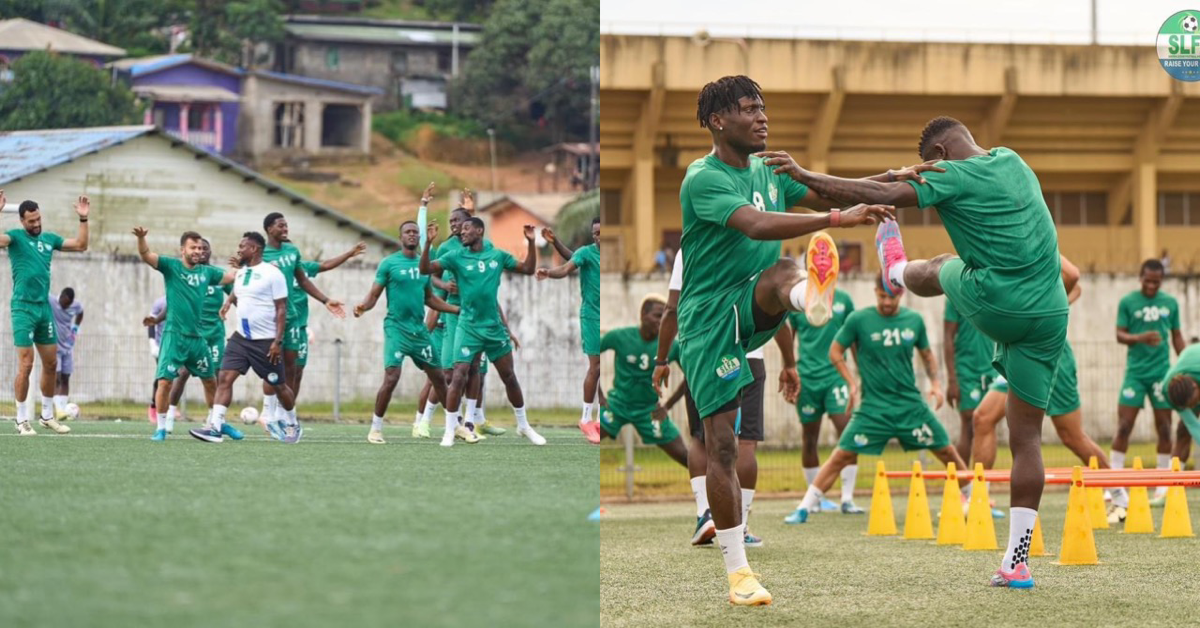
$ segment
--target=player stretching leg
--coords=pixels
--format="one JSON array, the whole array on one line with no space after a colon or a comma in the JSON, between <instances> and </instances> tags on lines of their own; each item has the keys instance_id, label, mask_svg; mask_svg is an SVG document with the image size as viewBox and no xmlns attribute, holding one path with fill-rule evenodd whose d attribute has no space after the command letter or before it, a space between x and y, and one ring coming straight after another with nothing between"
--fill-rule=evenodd
<instances>
[{"instance_id":1,"label":"player stretching leg","mask_svg":"<svg viewBox=\"0 0 1200 628\"><path fill-rule=\"evenodd\" d=\"M416 221L405 221L400 228L402 250L385 258L379 265L374 282L367 297L353 309L356 318L373 308L386 289L387 296L387 316L384 322L384 380L377 394L371 428L367 440L372 443L385 444L382 433L383 418L401 374L403 359L407 356L426 374L438 398L446 398L446 385L436 348L424 323L424 307L428 306L437 311L458 314L459 308L446 303L431 292L429 276L420 274L417 252L420 239L420 230Z\"/></svg>"},{"instance_id":2,"label":"player stretching leg","mask_svg":"<svg viewBox=\"0 0 1200 628\"><path fill-rule=\"evenodd\" d=\"M183 367L202 379L207 405L212 408L216 383L214 379L216 365L199 320L208 288L231 283L235 273L201 263L203 246L200 234L192 231L184 232L180 239L181 259L171 258L151 252L146 241L147 230L139 226L131 230L137 239L138 252L142 261L163 275L166 293L166 319L156 374L157 389L156 396L157 428L151 440L164 441L167 434L166 417L171 384ZM242 439L241 432L227 425L223 432L235 440Z\"/></svg>"},{"instance_id":3,"label":"player stretching leg","mask_svg":"<svg viewBox=\"0 0 1200 628\"><path fill-rule=\"evenodd\" d=\"M942 255L929 260L907 261L896 222L880 224L876 239L886 290L905 288L922 298L945 294L962 316L999 345L993 364L1008 381L1012 393L1007 398L1007 413L1013 457L1010 534L1002 564L992 579L993 586L1033 587L1027 563L1029 545L1045 480L1040 443L1042 421L1066 338L1067 292L1063 287L1056 231L1036 176L1015 151L1002 147L986 150L978 146L964 124L952 118L939 116L926 125L919 142L919 154L925 162L936 160L938 168L918 180L887 182L842 179L806 171L784 153L765 154L766 162L829 198L842 202L877 202L906 207L936 208L960 257Z\"/></svg>"},{"instance_id":4,"label":"player stretching leg","mask_svg":"<svg viewBox=\"0 0 1200 628\"><path fill-rule=\"evenodd\" d=\"M76 238L64 239L60 235L42 230L42 218L38 204L30 199L19 204L18 213L22 228L0 233L0 248L7 247L11 265L13 292L10 303L11 321L18 363L14 386L17 405L16 426L19 435L36 435L29 423L34 415L33 399L29 398L30 379L33 368L35 350L41 361L42 369L39 385L42 398L41 425L57 433L67 433L71 430L57 421L53 402L57 364L57 338L53 313L47 299L50 288L50 268L54 251L82 252L87 250L89 202L87 196L80 196L74 206L80 223ZM4 192L0 189L0 209L6 203Z\"/></svg>"},{"instance_id":5,"label":"player stretching leg","mask_svg":"<svg viewBox=\"0 0 1200 628\"><path fill-rule=\"evenodd\" d=\"M525 226L524 233L529 246L526 258L521 264L511 254L499 249L486 249L483 242L484 224L482 220L472 217L463 222L460 229L461 248L443 253L434 261L429 261L429 250L437 230L436 223L430 223L428 239L423 249L419 267L422 274L435 274L448 270L454 273L462 304L462 310L455 340L455 365L453 377L446 396L446 427L441 443L444 447L451 447L459 427L466 433L459 435L469 443L478 442L478 436L458 424L462 394L466 386L471 363L483 353L496 367L505 386L517 420L517 433L537 445L543 445L547 442L528 424L523 394L513 368L512 347L508 332L500 318L497 298L503 271L532 275L537 261L533 226Z\"/></svg>"},{"instance_id":6,"label":"player stretching leg","mask_svg":"<svg viewBox=\"0 0 1200 628\"><path fill-rule=\"evenodd\" d=\"M1142 264L1139 275L1142 289L1126 294L1119 303L1116 330L1118 342L1128 346L1125 374L1118 405L1118 428L1112 442L1110 458L1114 467L1123 469L1129 440L1138 414L1148 396L1151 405L1157 437L1157 468L1169 469L1172 449L1171 430L1171 406L1162 389L1162 380L1170 366L1170 351L1166 343L1169 337L1178 356L1186 346L1180 327L1180 311L1177 299L1160 290L1165 270L1160 260L1150 259ZM1165 503L1167 487L1158 487L1150 505L1160 506Z\"/></svg>"},{"instance_id":7,"label":"player stretching leg","mask_svg":"<svg viewBox=\"0 0 1200 628\"><path fill-rule=\"evenodd\" d=\"M821 281L802 281L802 270L793 259L780 259L782 240L802 236L827 227L867 225L891 216L890 207L861 205L845 211L802 215L785 214L789 206L835 207L785 175L774 174L754 152L766 149L767 117L759 86L746 76L726 77L705 86L698 97L697 119L712 134L713 152L690 165L682 185L684 276L678 319L681 364L704 425L708 462L706 486L730 587L728 601L738 605L770 604L771 596L749 568L745 555L739 481L735 470L738 456L736 429L742 389L754 382L745 355L772 339L790 311L805 309L814 325L826 324L831 315L836 266L825 269ZM788 371L788 390L797 391L799 383L794 371ZM656 370L666 367L661 345Z\"/></svg>"},{"instance_id":8,"label":"player stretching leg","mask_svg":"<svg viewBox=\"0 0 1200 628\"><path fill-rule=\"evenodd\" d=\"M600 235L600 222L598 218L592 220L592 243L573 252L556 238L552 230L544 228L541 234L555 246L556 250L566 261L563 265L553 268L539 268L536 274L539 281L547 278L556 279L564 278L577 268L580 273L580 286L582 302L580 313L581 345L588 360L588 370L583 383L583 401L580 428L589 442L597 445L600 441L600 428L598 422L592 422L592 416L600 375L598 343L600 339L599 326L600 255L598 247Z\"/></svg>"},{"instance_id":9,"label":"player stretching leg","mask_svg":"<svg viewBox=\"0 0 1200 628\"><path fill-rule=\"evenodd\" d=\"M73 372L73 351L80 325L82 324L84 311L82 303L76 300L73 288L67 287L60 293L59 297L49 296L49 301L55 321L57 337L57 368L54 401L56 418L71 419L66 409L69 399L69 391L70 377Z\"/></svg>"}]
</instances>

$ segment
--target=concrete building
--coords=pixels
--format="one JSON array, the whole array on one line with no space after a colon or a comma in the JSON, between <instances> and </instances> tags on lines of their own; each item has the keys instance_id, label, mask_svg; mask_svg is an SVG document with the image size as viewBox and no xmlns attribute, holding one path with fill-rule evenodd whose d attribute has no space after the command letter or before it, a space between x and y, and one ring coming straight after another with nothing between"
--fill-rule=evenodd
<instances>
[{"instance_id":1,"label":"concrete building","mask_svg":"<svg viewBox=\"0 0 1200 628\"><path fill-rule=\"evenodd\" d=\"M688 164L710 151L711 137L696 121L696 94L705 83L725 75L748 74L762 85L768 109L771 148L790 151L805 167L842 176L865 176L918 162L917 141L928 119L951 114L969 126L982 146L1007 146L1019 152L1037 174L1058 226L1061 251L1087 271L1135 271L1141 260L1169 251L1175 271L1200 272L1200 155L1200 84L1174 81L1161 68L1153 47L973 44L790 40L719 41L677 37L603 35L601 41L601 96L604 106L600 131L605 263L609 270L647 270L662 242L677 241L682 229L678 188ZM916 259L954 250L935 212L911 209L900 213L909 256ZM855 229L833 234L871 271L877 268L870 229ZM803 241L783 244L798 252Z\"/></svg>"},{"instance_id":2,"label":"concrete building","mask_svg":"<svg viewBox=\"0 0 1200 628\"><path fill-rule=\"evenodd\" d=\"M0 20L0 84L11 82L14 77L9 66L18 58L28 52L40 50L46 50L78 57L100 67L109 60L125 55L125 50L96 41L70 32L21 18Z\"/></svg>"},{"instance_id":3,"label":"concrete building","mask_svg":"<svg viewBox=\"0 0 1200 628\"><path fill-rule=\"evenodd\" d=\"M286 17L286 39L276 50L274 64L275 70L317 78L371 86L384 90L374 101L377 108L384 111L400 108L446 109L446 82L458 73L462 61L468 52L479 44L482 27L476 24L431 22L295 15Z\"/></svg>"},{"instance_id":4,"label":"concrete building","mask_svg":"<svg viewBox=\"0 0 1200 628\"><path fill-rule=\"evenodd\" d=\"M531 224L537 228L540 243L540 230L545 227L554 228L559 212L578 195L574 193L549 193L551 194L507 195L479 208L479 215L488 221L487 235L497 247L507 251L522 259L528 249L523 232L524 225Z\"/></svg>"}]
</instances>

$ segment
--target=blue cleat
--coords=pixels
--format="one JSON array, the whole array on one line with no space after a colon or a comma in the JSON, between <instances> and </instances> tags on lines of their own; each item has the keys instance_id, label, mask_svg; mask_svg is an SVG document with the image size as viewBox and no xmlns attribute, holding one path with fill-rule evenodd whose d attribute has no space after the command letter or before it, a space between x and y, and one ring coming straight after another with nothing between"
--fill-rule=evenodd
<instances>
[{"instance_id":1,"label":"blue cleat","mask_svg":"<svg viewBox=\"0 0 1200 628\"><path fill-rule=\"evenodd\" d=\"M151 439L152 441L156 441L160 442L166 440L167 433L165 429L157 429Z\"/></svg>"},{"instance_id":2,"label":"blue cleat","mask_svg":"<svg viewBox=\"0 0 1200 628\"><path fill-rule=\"evenodd\" d=\"M792 513L784 518L784 524L801 524L806 523L809 515L808 509L799 507Z\"/></svg>"},{"instance_id":3,"label":"blue cleat","mask_svg":"<svg viewBox=\"0 0 1200 628\"><path fill-rule=\"evenodd\" d=\"M1005 513L1001 510L997 508L991 508L991 514L994 519L1002 519L1005 517Z\"/></svg>"},{"instance_id":4,"label":"blue cleat","mask_svg":"<svg viewBox=\"0 0 1200 628\"><path fill-rule=\"evenodd\" d=\"M601 519L601 514L602 508L598 508L588 516L588 521L595 522L599 522Z\"/></svg>"},{"instance_id":5,"label":"blue cleat","mask_svg":"<svg viewBox=\"0 0 1200 628\"><path fill-rule=\"evenodd\" d=\"M838 509L838 505L826 498L822 497L820 501L818 512L821 511L836 512Z\"/></svg>"},{"instance_id":6,"label":"blue cleat","mask_svg":"<svg viewBox=\"0 0 1200 628\"><path fill-rule=\"evenodd\" d=\"M304 431L302 425L301 427L298 423L291 426L287 426L283 442L287 444L293 444L297 443L301 440Z\"/></svg>"},{"instance_id":7,"label":"blue cleat","mask_svg":"<svg viewBox=\"0 0 1200 628\"><path fill-rule=\"evenodd\" d=\"M847 501L841 503L841 514L863 514L866 512L851 501Z\"/></svg>"},{"instance_id":8,"label":"blue cleat","mask_svg":"<svg viewBox=\"0 0 1200 628\"><path fill-rule=\"evenodd\" d=\"M220 432L222 435L227 436L233 440L241 440L245 437L241 431L227 423L223 423L221 427Z\"/></svg>"},{"instance_id":9,"label":"blue cleat","mask_svg":"<svg viewBox=\"0 0 1200 628\"><path fill-rule=\"evenodd\" d=\"M762 539L752 534L747 530L744 535L744 546L748 548L753 548L762 547L764 543Z\"/></svg>"},{"instance_id":10,"label":"blue cleat","mask_svg":"<svg viewBox=\"0 0 1200 628\"><path fill-rule=\"evenodd\" d=\"M189 434L193 437L204 442L217 443L223 442L222 433L209 427L190 429Z\"/></svg>"},{"instance_id":11,"label":"blue cleat","mask_svg":"<svg viewBox=\"0 0 1200 628\"><path fill-rule=\"evenodd\" d=\"M277 420L266 423L266 426L269 433L275 440L282 441L285 439L286 435L285 427L282 421Z\"/></svg>"}]
</instances>

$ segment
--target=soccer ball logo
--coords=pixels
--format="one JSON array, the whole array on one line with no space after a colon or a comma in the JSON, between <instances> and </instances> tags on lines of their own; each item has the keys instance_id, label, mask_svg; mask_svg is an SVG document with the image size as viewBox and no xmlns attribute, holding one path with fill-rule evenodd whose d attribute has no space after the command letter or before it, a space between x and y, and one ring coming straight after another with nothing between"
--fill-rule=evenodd
<instances>
[{"instance_id":1,"label":"soccer ball logo","mask_svg":"<svg viewBox=\"0 0 1200 628\"><path fill-rule=\"evenodd\" d=\"M1200 22L1195 15L1189 14L1182 19L1181 26L1184 30L1190 33L1192 32L1196 32Z\"/></svg>"}]
</instances>

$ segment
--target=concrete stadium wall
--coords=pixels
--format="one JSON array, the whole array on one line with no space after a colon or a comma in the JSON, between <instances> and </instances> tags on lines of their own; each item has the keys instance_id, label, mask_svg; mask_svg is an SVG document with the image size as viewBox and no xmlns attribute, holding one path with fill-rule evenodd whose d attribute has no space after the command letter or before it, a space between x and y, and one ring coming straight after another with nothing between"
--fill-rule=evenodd
<instances>
[{"instance_id":1,"label":"concrete stadium wall","mask_svg":"<svg viewBox=\"0 0 1200 628\"><path fill-rule=\"evenodd\" d=\"M1115 341L1117 304L1122 296L1138 288L1136 276L1088 275L1081 280L1083 293L1072 309L1068 338L1077 356L1085 432L1098 441L1110 441L1116 430L1116 406L1124 371L1126 348ZM620 274L604 275L602 283L602 330L637 324L640 300L650 291L667 295L667 276L624 280ZM767 446L799 447L801 434L795 408L774 392L781 358L772 342L767 347L768 391L765 411ZM1200 335L1200 282L1195 278L1167 278L1162 289L1178 298L1181 308L1181 326L1186 339ZM920 313L925 320L940 366L942 361L942 333L943 298L927 299L906 295L901 304ZM875 274L843 277L840 287L850 294L857 308L872 307L874 303L873 283ZM1154 440L1153 423L1147 411L1140 414L1133 436L1138 441ZM936 413L955 439L960 431L960 420L948 405ZM602 356L602 385L607 389L611 384L612 353ZM832 424L827 421L822 429L822 443L831 445L837 442ZM670 414L678 426L686 426L686 416L680 403ZM1048 419L1043 430L1045 442L1059 442L1051 423ZM999 436L1006 441L1007 429L1002 423ZM924 372L918 363L917 373ZM942 383L946 379L942 367Z\"/></svg>"}]
</instances>

